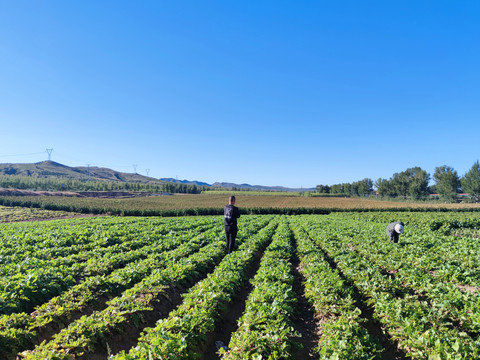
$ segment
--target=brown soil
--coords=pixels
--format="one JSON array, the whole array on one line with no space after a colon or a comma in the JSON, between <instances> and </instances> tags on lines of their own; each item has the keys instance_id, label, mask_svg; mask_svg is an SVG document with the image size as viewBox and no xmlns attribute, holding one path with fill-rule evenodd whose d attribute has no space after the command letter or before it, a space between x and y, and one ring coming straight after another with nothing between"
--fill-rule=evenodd
<instances>
[{"instance_id":1,"label":"brown soil","mask_svg":"<svg viewBox=\"0 0 480 360\"><path fill-rule=\"evenodd\" d=\"M472 294L477 294L478 292L478 288L474 286L468 285L464 285L458 284L457 286L460 290L464 292L468 292Z\"/></svg>"},{"instance_id":2,"label":"brown soil","mask_svg":"<svg viewBox=\"0 0 480 360\"><path fill-rule=\"evenodd\" d=\"M301 348L297 350L293 353L293 358L298 359L314 359L313 349L317 346L319 339L317 321L323 321L320 319L316 320L314 312L310 304L306 298L303 283L305 279L299 271L300 267L297 259L292 264L292 270L294 277L293 289L294 289L298 301L297 306L298 312L294 319L294 324L295 328L301 335L301 337L294 340L301 345Z\"/></svg>"}]
</instances>

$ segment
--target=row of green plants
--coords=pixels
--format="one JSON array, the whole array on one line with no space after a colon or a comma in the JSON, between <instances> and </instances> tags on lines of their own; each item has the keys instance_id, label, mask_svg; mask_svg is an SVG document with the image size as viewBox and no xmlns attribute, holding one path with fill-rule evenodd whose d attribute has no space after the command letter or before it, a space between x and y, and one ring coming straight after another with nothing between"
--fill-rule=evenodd
<instances>
[{"instance_id":1,"label":"row of green plants","mask_svg":"<svg viewBox=\"0 0 480 360\"><path fill-rule=\"evenodd\" d=\"M96 240L88 243L89 250L77 256L44 260L39 260L33 250L29 256L26 266L18 263L11 263L2 267L5 276L0 277L0 313L7 314L20 311L31 311L33 307L44 302L61 293L75 284L75 279L80 277L105 274L116 268L123 266L128 262L147 256L152 249L148 248L131 253L125 251L146 247L149 243L159 241L164 237L139 231L138 236L141 240L135 239L133 244L129 244L127 236L120 236L112 229L106 242L107 246L95 248ZM123 235L133 236L134 229L127 230L123 229ZM37 249L41 249L37 243ZM108 251L100 251L104 249Z\"/></svg>"},{"instance_id":2,"label":"row of green plants","mask_svg":"<svg viewBox=\"0 0 480 360\"><path fill-rule=\"evenodd\" d=\"M198 283L184 296L183 303L176 309L169 314L168 318L159 320L154 328L146 328L139 340L138 345L127 353L122 351L111 359L146 359L150 358L163 359L196 359L205 347L208 339L208 334L212 333L215 327L215 322L220 319L235 295L247 280L247 274L255 259L257 252L263 250L269 243L277 225L273 220L270 225L241 245L238 250L226 256L223 260L206 279Z\"/></svg>"},{"instance_id":3,"label":"row of green plants","mask_svg":"<svg viewBox=\"0 0 480 360\"><path fill-rule=\"evenodd\" d=\"M177 258L189 256L208 244L210 239L218 237L218 229L211 229L194 237L183 234L168 240L164 239L146 247L149 255L146 259L134 259L124 267L118 269L108 274L95 275L89 277L47 302L35 308L32 315L24 312L1 316L0 321L0 355L11 356L35 343L39 333L48 326L55 324L63 326L69 323L73 315L83 311L88 305L100 311L98 301L100 297L112 298L135 284L156 270L163 268ZM124 253L126 255L135 251Z\"/></svg>"},{"instance_id":4,"label":"row of green plants","mask_svg":"<svg viewBox=\"0 0 480 360\"><path fill-rule=\"evenodd\" d=\"M478 255L480 244L477 237L472 237L471 234L476 231L480 231L480 216L476 213L460 216L454 213L422 214L404 213L406 214L385 213L374 215L360 214L350 218L350 232L355 232L354 241L358 240L360 246L371 246L379 255L376 259L389 262L388 266L392 269L398 268L403 262L408 261L410 265L444 282L450 282L462 285L479 286L480 262ZM387 237L384 231L385 224L400 218L406 223L406 232L401 237L401 246L393 246L383 240ZM348 221L342 221L342 216L338 215L345 228ZM386 252L391 256L383 256Z\"/></svg>"},{"instance_id":5,"label":"row of green plants","mask_svg":"<svg viewBox=\"0 0 480 360\"><path fill-rule=\"evenodd\" d=\"M387 273L392 274L407 288L424 297L433 310L443 313L462 329L476 338L480 335L480 304L478 294L480 267L478 256L480 245L477 240L469 239L460 239L431 233L427 235L415 234L415 229L404 241L416 238L409 247L396 247L392 244L379 242L374 247L376 227L363 226L359 235L349 240L356 252L373 263L379 266ZM466 290L466 285L474 286L475 291L473 293ZM388 253L388 257L383 256Z\"/></svg>"},{"instance_id":6,"label":"row of green plants","mask_svg":"<svg viewBox=\"0 0 480 360\"><path fill-rule=\"evenodd\" d=\"M130 324L141 324L143 313L152 311L155 304L164 300L168 289L190 282L212 270L225 255L225 246L221 227L208 244L189 256L185 253L179 253L166 259L162 265L155 268L139 282L126 290L119 296L114 298L106 303L106 307L87 316L83 316L55 335L51 341L41 344L31 351L24 351L19 357L27 359L70 359L83 356L85 352L94 351L97 346L101 346L104 339L111 333L117 331L121 332ZM263 219L246 227L242 234L238 234L240 243L248 236L257 232L260 227L264 226L268 219Z\"/></svg>"},{"instance_id":7,"label":"row of green plants","mask_svg":"<svg viewBox=\"0 0 480 360\"><path fill-rule=\"evenodd\" d=\"M74 244L63 247L58 246L45 248L46 243L26 245L27 249L23 248L21 241L33 235L24 233L22 237L17 237L15 241L0 238L4 251L9 246L14 246L18 243L22 250L2 256L2 266L0 272L0 279L14 275L23 274L35 269L42 268L64 266L71 266L77 274L86 275L96 273L101 273L106 266L121 265L129 259L124 259L125 251L132 255L132 251L138 252L140 257L148 255L148 245L181 235L190 234L193 229L196 233L201 233L219 223L212 218L192 229L184 229L168 226L162 224L154 229L147 229L137 226L133 223L122 231L110 230L107 236L108 240L101 242L92 237L89 242ZM82 227L77 227L78 231L82 231ZM102 265L98 262L102 260Z\"/></svg>"},{"instance_id":8,"label":"row of green plants","mask_svg":"<svg viewBox=\"0 0 480 360\"><path fill-rule=\"evenodd\" d=\"M295 313L297 298L292 286L294 279L291 269L291 262L294 252L293 236L285 219L280 224L262 258L259 269L251 282L254 288L247 298L244 312L238 321L238 328L232 335L226 352L221 348L222 359L291 359L293 351L296 347L295 337L299 336L294 327L292 319Z\"/></svg>"},{"instance_id":9,"label":"row of green plants","mask_svg":"<svg viewBox=\"0 0 480 360\"><path fill-rule=\"evenodd\" d=\"M327 216L308 215L289 218L291 233L286 218L279 218L260 231L273 218L266 216L242 216L238 240L239 250L229 255L224 254L225 243L221 217L157 218L97 218L41 223L0 225L0 283L4 285L9 278L20 283L38 266L42 271L57 268L73 277L73 282L58 290L47 289L69 279L44 280L43 286L50 293L33 308L8 310L0 319L0 358L13 359L20 350L19 358L40 359L62 359L82 357L102 346L106 347L113 332L124 332L128 326L141 324L144 316L161 303L170 290L195 281L214 271L190 289L182 304L154 327L145 330L137 347L116 355L117 359L152 358L199 358L210 341L215 323L222 318L241 287L245 286L248 272L260 251L266 248L259 271L252 282L255 287L248 299L238 332L233 335L224 358L287 358L291 356L296 334L290 321L295 312L295 297L291 289L292 274L290 261L295 251L300 261L300 270L305 278L305 294L315 310L320 332L316 355L323 359L346 358L370 359L381 357L379 345L367 332L352 286L357 288L373 311L374 318L409 357L416 359L472 359L480 357L480 306L478 300L479 243L477 238L453 236L454 231L465 229L477 230L480 226L480 214L392 212L333 213ZM405 233L401 235L399 244L390 244L385 233L386 224L395 220L405 221ZM40 333L58 326L63 329L53 339L32 349ZM76 320L88 307L94 313ZM327 261L333 262L339 269L334 271ZM17 269L20 276L17 280L13 275Z\"/></svg>"},{"instance_id":10,"label":"row of green plants","mask_svg":"<svg viewBox=\"0 0 480 360\"><path fill-rule=\"evenodd\" d=\"M213 267L224 253L223 243L217 240L203 248L198 252L186 258L174 258L132 287L124 291L122 295L109 301L106 308L100 311L96 311L88 316L83 316L55 335L51 341L41 344L31 351L25 351L21 354L21 358L30 359L70 359L82 356L85 352L94 351L95 347L111 332L117 330L121 331L128 323L141 321L141 312L153 310L154 303L157 299L161 299L169 285L178 285L186 281L190 276L207 271Z\"/></svg>"},{"instance_id":11,"label":"row of green plants","mask_svg":"<svg viewBox=\"0 0 480 360\"><path fill-rule=\"evenodd\" d=\"M297 252L300 262L300 271L304 277L305 295L315 312L315 317L322 320L318 323L320 336L315 352L320 359L381 359L381 347L376 338L372 337L364 327L365 320L361 316L361 311L356 305L355 295L352 288L341 277L337 270L332 269L321 250L314 244L299 222L291 218L291 225L295 235L297 246Z\"/></svg>"},{"instance_id":12,"label":"row of green plants","mask_svg":"<svg viewBox=\"0 0 480 360\"><path fill-rule=\"evenodd\" d=\"M382 268L359 255L350 247L349 240L356 235L356 225L344 230L341 222L329 221L316 221L312 219L307 225L309 234L334 260L345 275L367 297L374 310L374 316L385 328L393 339L397 341L407 355L415 359L471 359L480 357L478 340L473 339L469 335L455 327L450 318L448 312L440 312L436 309L432 308L428 302L416 293L411 293L398 278L386 275Z\"/></svg>"},{"instance_id":13,"label":"row of green plants","mask_svg":"<svg viewBox=\"0 0 480 360\"><path fill-rule=\"evenodd\" d=\"M34 260L59 258L89 250L108 247L117 244L122 244L128 240L143 241L143 237L147 240L151 236L163 235L183 228L187 229L207 223L207 219L200 219L195 223L193 217L190 222L185 219L144 219L103 217L97 218L60 220L38 223L27 223L5 224L0 225L0 260L3 265L9 262L23 262L27 259Z\"/></svg>"}]
</instances>

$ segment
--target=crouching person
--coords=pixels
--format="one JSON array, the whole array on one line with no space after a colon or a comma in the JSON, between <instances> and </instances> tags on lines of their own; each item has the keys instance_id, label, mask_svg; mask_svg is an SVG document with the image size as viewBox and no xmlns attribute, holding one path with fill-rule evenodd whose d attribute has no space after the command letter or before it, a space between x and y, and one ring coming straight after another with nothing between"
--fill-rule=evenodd
<instances>
[{"instance_id":1,"label":"crouching person","mask_svg":"<svg viewBox=\"0 0 480 360\"><path fill-rule=\"evenodd\" d=\"M402 222L393 222L389 224L388 224L386 229L387 233L387 234L390 238L390 241L394 243L398 243L399 237L400 234L404 232L404 223Z\"/></svg>"}]
</instances>

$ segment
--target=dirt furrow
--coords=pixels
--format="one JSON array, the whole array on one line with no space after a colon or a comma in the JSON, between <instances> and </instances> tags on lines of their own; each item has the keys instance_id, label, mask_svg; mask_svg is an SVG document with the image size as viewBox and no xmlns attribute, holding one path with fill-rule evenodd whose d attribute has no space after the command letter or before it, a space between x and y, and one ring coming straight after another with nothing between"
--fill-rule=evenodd
<instances>
[{"instance_id":1,"label":"dirt furrow","mask_svg":"<svg viewBox=\"0 0 480 360\"><path fill-rule=\"evenodd\" d=\"M294 259L292 262L292 272L294 276L293 290L295 291L298 302L297 303L297 307L298 311L293 320L295 328L302 336L295 340L302 346L293 353L293 358L298 359L314 359L313 349L317 346L319 338L318 333L318 327L315 318L314 311L305 296L305 290L303 284L305 279L299 270L300 266L298 259Z\"/></svg>"}]
</instances>

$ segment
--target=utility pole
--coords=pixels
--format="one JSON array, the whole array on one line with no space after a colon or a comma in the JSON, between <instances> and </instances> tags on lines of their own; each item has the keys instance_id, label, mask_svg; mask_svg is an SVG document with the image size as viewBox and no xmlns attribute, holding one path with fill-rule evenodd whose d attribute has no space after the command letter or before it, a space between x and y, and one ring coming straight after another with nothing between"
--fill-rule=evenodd
<instances>
[{"instance_id":1,"label":"utility pole","mask_svg":"<svg viewBox=\"0 0 480 360\"><path fill-rule=\"evenodd\" d=\"M136 175L137 173L137 171L136 170L138 165L137 164L133 164L134 172Z\"/></svg>"},{"instance_id":2,"label":"utility pole","mask_svg":"<svg viewBox=\"0 0 480 360\"><path fill-rule=\"evenodd\" d=\"M48 155L48 161L51 161L51 154L53 151L53 149L46 149L46 151Z\"/></svg>"}]
</instances>

